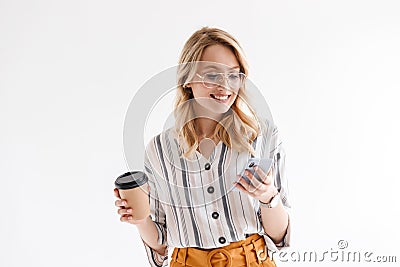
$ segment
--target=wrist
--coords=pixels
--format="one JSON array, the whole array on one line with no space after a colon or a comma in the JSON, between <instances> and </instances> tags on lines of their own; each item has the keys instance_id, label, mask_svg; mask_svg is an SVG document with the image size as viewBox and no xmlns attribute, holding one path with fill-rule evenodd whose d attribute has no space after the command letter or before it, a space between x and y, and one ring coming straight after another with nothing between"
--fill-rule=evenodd
<instances>
[{"instance_id":1,"label":"wrist","mask_svg":"<svg viewBox=\"0 0 400 267\"><path fill-rule=\"evenodd\" d=\"M260 200L259 201L261 207L269 208L270 209L275 207L279 205L280 201L280 196L278 190L268 201L264 202Z\"/></svg>"},{"instance_id":2,"label":"wrist","mask_svg":"<svg viewBox=\"0 0 400 267\"><path fill-rule=\"evenodd\" d=\"M139 228L143 227L151 222L152 222L151 216L149 214L149 216L136 222L135 225Z\"/></svg>"},{"instance_id":3,"label":"wrist","mask_svg":"<svg viewBox=\"0 0 400 267\"><path fill-rule=\"evenodd\" d=\"M260 202L264 204L270 203L273 198L278 194L279 194L279 192L274 186L274 190L273 188L272 193L267 195L266 197L259 199Z\"/></svg>"}]
</instances>

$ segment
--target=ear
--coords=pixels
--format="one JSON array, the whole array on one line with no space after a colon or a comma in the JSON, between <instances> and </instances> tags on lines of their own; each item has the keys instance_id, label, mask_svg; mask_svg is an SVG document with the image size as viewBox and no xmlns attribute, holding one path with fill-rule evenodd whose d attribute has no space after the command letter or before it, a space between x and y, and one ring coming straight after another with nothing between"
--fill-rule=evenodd
<instances>
[{"instance_id":1,"label":"ear","mask_svg":"<svg viewBox=\"0 0 400 267\"><path fill-rule=\"evenodd\" d=\"M189 93L189 95L192 95L193 94L192 89L190 86L192 84L187 84L183 86L183 88L185 92Z\"/></svg>"}]
</instances>

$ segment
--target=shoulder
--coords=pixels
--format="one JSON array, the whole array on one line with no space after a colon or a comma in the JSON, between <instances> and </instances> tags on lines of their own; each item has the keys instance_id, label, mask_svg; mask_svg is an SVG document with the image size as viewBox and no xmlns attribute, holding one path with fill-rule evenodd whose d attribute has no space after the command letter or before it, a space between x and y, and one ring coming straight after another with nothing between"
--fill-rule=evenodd
<instances>
[{"instance_id":1,"label":"shoulder","mask_svg":"<svg viewBox=\"0 0 400 267\"><path fill-rule=\"evenodd\" d=\"M278 128L276 124L271 119L263 118L258 118L259 130L260 130L258 136L253 140L252 145L254 149L257 156L260 157L267 157L272 158L271 151L273 151L276 147L279 142L278 132Z\"/></svg>"},{"instance_id":2,"label":"shoulder","mask_svg":"<svg viewBox=\"0 0 400 267\"><path fill-rule=\"evenodd\" d=\"M256 137L254 141L261 139L265 137L275 135L278 131L277 125L273 122L272 118L266 118L260 117L256 119L259 127L259 133L257 137Z\"/></svg>"},{"instance_id":3,"label":"shoulder","mask_svg":"<svg viewBox=\"0 0 400 267\"><path fill-rule=\"evenodd\" d=\"M158 146L159 148L163 147L168 144L177 140L178 136L178 135L175 128L171 127L170 127L155 135L151 137L147 144L146 145L146 150L150 149L155 150Z\"/></svg>"},{"instance_id":4,"label":"shoulder","mask_svg":"<svg viewBox=\"0 0 400 267\"><path fill-rule=\"evenodd\" d=\"M170 162L179 158L181 153L178 147L176 137L177 136L176 132L173 128L169 128L153 136L152 136L146 145L145 150L145 156L146 164L150 166L150 165L156 168L158 167L161 168L161 166L166 167L165 163Z\"/></svg>"}]
</instances>

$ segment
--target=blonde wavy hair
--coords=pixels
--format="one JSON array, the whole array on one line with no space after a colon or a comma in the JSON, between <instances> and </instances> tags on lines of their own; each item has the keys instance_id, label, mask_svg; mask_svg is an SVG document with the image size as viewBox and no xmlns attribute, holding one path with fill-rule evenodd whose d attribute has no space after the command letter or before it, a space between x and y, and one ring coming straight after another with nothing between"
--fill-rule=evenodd
<instances>
[{"instance_id":1,"label":"blonde wavy hair","mask_svg":"<svg viewBox=\"0 0 400 267\"><path fill-rule=\"evenodd\" d=\"M191 63L199 62L204 50L209 46L217 44L223 45L231 49L238 60L241 72L248 76L248 65L241 47L236 39L231 35L225 31L217 28L204 27L193 33L191 37L186 41L180 56L177 74L177 91L174 108L175 124L179 139L179 144L183 150L183 155L187 157L191 156L199 145L199 140L195 130L195 125L194 121L195 115L192 105L193 99L193 95L190 88L186 86L195 76L196 70ZM245 84L239 90L236 98L229 111L225 113L223 117L217 125L212 136L222 141L225 145L238 151L248 151L254 156L255 152L251 144L254 139L259 135L260 129L255 111L249 104L248 97L246 94ZM242 111L242 105L246 106L251 113L251 116ZM229 135L226 129L229 129Z\"/></svg>"}]
</instances>

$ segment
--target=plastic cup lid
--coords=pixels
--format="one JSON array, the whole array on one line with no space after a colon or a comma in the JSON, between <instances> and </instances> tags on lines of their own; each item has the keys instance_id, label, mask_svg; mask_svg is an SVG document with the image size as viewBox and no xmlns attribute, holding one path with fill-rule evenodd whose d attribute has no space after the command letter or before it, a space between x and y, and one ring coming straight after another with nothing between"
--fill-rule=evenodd
<instances>
[{"instance_id":1,"label":"plastic cup lid","mask_svg":"<svg viewBox=\"0 0 400 267\"><path fill-rule=\"evenodd\" d=\"M144 173L140 171L135 171L131 172L127 172L119 176L115 181L115 185L117 189L130 189L138 187L144 184L148 181L148 178L145 173Z\"/></svg>"}]
</instances>

